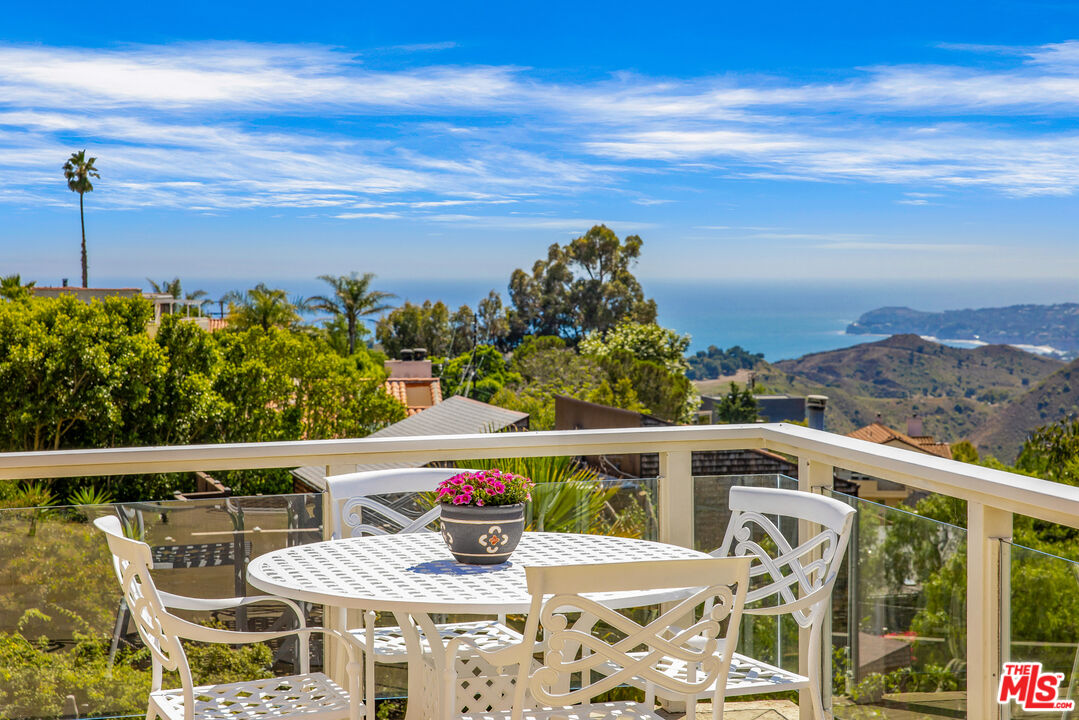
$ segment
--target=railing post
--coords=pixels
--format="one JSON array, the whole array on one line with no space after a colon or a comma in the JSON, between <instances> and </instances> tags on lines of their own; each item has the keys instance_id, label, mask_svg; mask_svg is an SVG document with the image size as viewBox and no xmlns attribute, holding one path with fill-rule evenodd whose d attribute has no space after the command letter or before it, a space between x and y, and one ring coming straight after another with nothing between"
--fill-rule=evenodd
<instances>
[{"instance_id":1,"label":"railing post","mask_svg":"<svg viewBox=\"0 0 1079 720\"><path fill-rule=\"evenodd\" d=\"M659 538L662 542L693 549L695 545L694 516L694 487L692 475L691 451L687 450L659 452L658 506Z\"/></svg>"},{"instance_id":2,"label":"railing post","mask_svg":"<svg viewBox=\"0 0 1079 720\"><path fill-rule=\"evenodd\" d=\"M831 671L831 654L832 642L829 611L826 615L828 621L822 629L821 646L821 657L810 658L810 630L806 628L799 628L798 650L799 654L798 673L804 676L809 676L810 663L821 663L820 672L822 702L830 697ZM834 468L831 464L799 457L799 490L807 492L820 492L825 488L833 488ZM813 717L812 689L799 690L799 717L805 720L825 720ZM803 543L814 537L821 530L818 524L805 520L798 520L798 543ZM807 559L816 559L820 557L819 548Z\"/></svg>"},{"instance_id":3,"label":"railing post","mask_svg":"<svg viewBox=\"0 0 1079 720\"><path fill-rule=\"evenodd\" d=\"M692 453L687 450L659 452L658 505L659 541L689 548L695 548L694 511L694 484L692 474ZM687 709L685 701L663 700L660 704L663 709L670 713L686 713L688 717L693 715L694 708Z\"/></svg>"},{"instance_id":4,"label":"railing post","mask_svg":"<svg viewBox=\"0 0 1079 720\"><path fill-rule=\"evenodd\" d=\"M967 662L967 718L996 718L1000 716L1000 705L995 701L1001 667L1001 612L1008 607L1011 598L1001 598L1006 586L1002 582L999 544L1001 539L1010 539L1012 532L1012 513L972 501L967 506L967 608L966 612Z\"/></svg>"}]
</instances>

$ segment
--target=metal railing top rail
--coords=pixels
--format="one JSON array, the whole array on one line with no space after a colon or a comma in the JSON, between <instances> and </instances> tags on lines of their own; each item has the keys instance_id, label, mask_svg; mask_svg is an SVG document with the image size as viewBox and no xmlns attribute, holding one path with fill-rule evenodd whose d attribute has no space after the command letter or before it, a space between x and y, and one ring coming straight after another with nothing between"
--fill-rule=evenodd
<instances>
[{"instance_id":1,"label":"metal railing top rail","mask_svg":"<svg viewBox=\"0 0 1079 720\"><path fill-rule=\"evenodd\" d=\"M440 436L376 438L31 452L0 453L0 480L286 467L305 465L336 466L357 463L427 462L500 457L618 454L759 448L786 453L807 461L833 466L1049 521L1079 527L1079 488L802 427L781 423L529 432Z\"/></svg>"}]
</instances>

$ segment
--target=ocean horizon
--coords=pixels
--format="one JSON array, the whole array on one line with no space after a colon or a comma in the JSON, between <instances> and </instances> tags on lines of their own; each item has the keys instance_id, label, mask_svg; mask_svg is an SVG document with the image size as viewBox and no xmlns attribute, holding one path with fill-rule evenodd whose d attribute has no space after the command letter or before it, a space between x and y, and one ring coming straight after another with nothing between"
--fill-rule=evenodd
<instances>
[{"instance_id":1,"label":"ocean horizon","mask_svg":"<svg viewBox=\"0 0 1079 720\"><path fill-rule=\"evenodd\" d=\"M671 281L641 279L646 295L656 300L660 324L691 336L691 353L714 345L725 349L736 344L751 352L763 353L769 362L876 341L885 335L846 335L845 328L865 312L883 306L905 306L925 311L1005 306L1019 304L1047 304L1079 301L1077 282L1069 280L1039 281L959 281L953 280L877 281L855 280L807 281L779 278L764 280ZM506 280L486 278L435 279L377 278L373 287L396 294L400 301L442 300L452 309L466 303L473 307L494 288L507 302ZM284 288L291 296L325 294L328 286L314 278L284 278L266 281L268 285ZM184 290L205 289L213 299L230 290L251 287L255 282L231 282L208 278L184 277ZM148 286L128 278L109 278L93 284L109 286ZM978 343L943 339L937 341L968 348Z\"/></svg>"}]
</instances>

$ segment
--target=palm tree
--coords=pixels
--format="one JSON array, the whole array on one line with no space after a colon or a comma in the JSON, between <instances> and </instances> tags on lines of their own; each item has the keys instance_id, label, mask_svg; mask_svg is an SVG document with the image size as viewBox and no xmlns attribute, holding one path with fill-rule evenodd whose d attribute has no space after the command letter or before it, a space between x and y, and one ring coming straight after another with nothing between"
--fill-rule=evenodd
<instances>
[{"instance_id":1,"label":"palm tree","mask_svg":"<svg viewBox=\"0 0 1079 720\"><path fill-rule=\"evenodd\" d=\"M84 194L94 189L90 178L101 178L94 164L97 158L91 157L86 159L85 150L72 154L63 166L64 175L71 191L79 193L80 201L80 221L82 233L81 254L82 286L88 288L88 269L84 215Z\"/></svg>"},{"instance_id":2,"label":"palm tree","mask_svg":"<svg viewBox=\"0 0 1079 720\"><path fill-rule=\"evenodd\" d=\"M0 297L9 300L20 300L30 297L30 290L35 284L35 280L23 285L20 274L15 273L0 278Z\"/></svg>"},{"instance_id":3,"label":"palm tree","mask_svg":"<svg viewBox=\"0 0 1079 720\"><path fill-rule=\"evenodd\" d=\"M374 273L366 273L361 276L355 271L346 276L322 275L318 277L329 284L333 290L333 294L329 296L314 296L308 300L307 305L310 309L325 311L344 318L347 322L348 350L350 355L354 353L358 321L362 318L384 311L392 307L382 301L397 297L390 293L370 289L370 283L376 277Z\"/></svg>"},{"instance_id":4,"label":"palm tree","mask_svg":"<svg viewBox=\"0 0 1079 720\"><path fill-rule=\"evenodd\" d=\"M275 326L288 327L298 322L300 318L295 305L289 300L285 290L268 288L263 282L243 293L231 293L227 296L229 304L229 325L242 330L257 326L261 327L265 330Z\"/></svg>"}]
</instances>

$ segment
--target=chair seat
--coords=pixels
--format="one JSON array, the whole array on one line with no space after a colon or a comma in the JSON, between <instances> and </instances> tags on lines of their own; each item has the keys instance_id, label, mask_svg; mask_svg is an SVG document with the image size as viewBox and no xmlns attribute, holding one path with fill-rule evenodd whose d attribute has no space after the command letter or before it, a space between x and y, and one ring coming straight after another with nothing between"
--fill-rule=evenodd
<instances>
[{"instance_id":1,"label":"chair seat","mask_svg":"<svg viewBox=\"0 0 1079 720\"><path fill-rule=\"evenodd\" d=\"M735 652L732 658L725 693L728 697L802 689L810 686L808 678ZM682 681L686 681L688 667L685 661L668 657L658 662L655 667L668 676ZM714 686L700 693L699 697L705 697L714 692ZM657 687L657 695L664 696L663 692ZM630 655L640 657L642 653L630 653ZM615 668L606 666L599 671Z\"/></svg>"},{"instance_id":2,"label":"chair seat","mask_svg":"<svg viewBox=\"0 0 1079 720\"><path fill-rule=\"evenodd\" d=\"M638 702L611 702L607 703L594 703L562 708L525 709L522 714L522 720L665 720L654 709ZM511 710L470 714L458 716L458 720L509 720L512 714Z\"/></svg>"},{"instance_id":3,"label":"chair seat","mask_svg":"<svg viewBox=\"0 0 1079 720\"><path fill-rule=\"evenodd\" d=\"M297 718L308 720L338 720L349 717L349 694L321 672L306 675L281 677L262 680L194 687L195 704L193 716L199 720L251 720ZM178 689L154 691L150 695L151 707L156 709L161 717L171 720L183 720L185 716L183 691Z\"/></svg>"},{"instance_id":4,"label":"chair seat","mask_svg":"<svg viewBox=\"0 0 1079 720\"><path fill-rule=\"evenodd\" d=\"M467 637L481 649L490 651L505 648L523 641L523 635L500 622L491 620L459 623L437 624L436 627L442 639L446 641L459 637ZM404 635L398 626L378 627L374 632L374 647L373 654L384 662L389 658L402 662L406 660L408 655ZM368 652L366 635L363 629L354 629L349 632L364 651ZM424 654L431 652L428 639L421 634L421 647Z\"/></svg>"}]
</instances>

